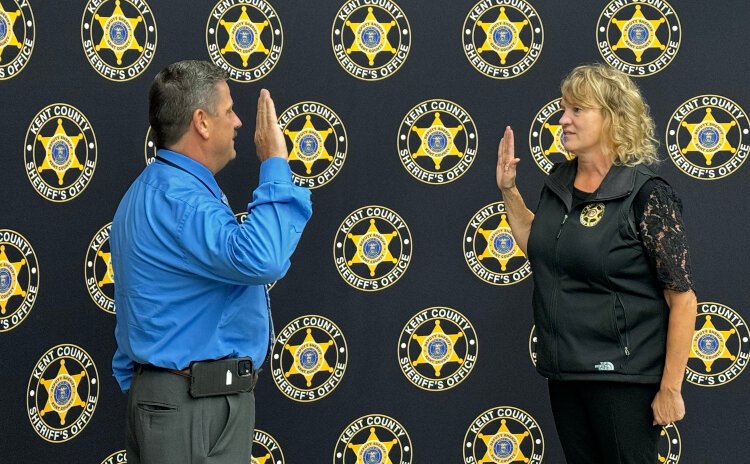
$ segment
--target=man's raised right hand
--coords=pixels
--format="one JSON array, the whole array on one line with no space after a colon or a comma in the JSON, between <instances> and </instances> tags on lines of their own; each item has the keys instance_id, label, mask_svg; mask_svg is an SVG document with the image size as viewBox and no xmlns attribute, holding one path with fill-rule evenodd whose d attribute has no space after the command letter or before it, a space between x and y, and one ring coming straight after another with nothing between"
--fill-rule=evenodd
<instances>
[{"instance_id":1,"label":"man's raised right hand","mask_svg":"<svg viewBox=\"0 0 750 464\"><path fill-rule=\"evenodd\" d=\"M278 124L275 106L268 90L261 89L257 107L256 128L254 138L258 158L262 162L271 157L280 157L288 160L288 153L285 138Z\"/></svg>"}]
</instances>

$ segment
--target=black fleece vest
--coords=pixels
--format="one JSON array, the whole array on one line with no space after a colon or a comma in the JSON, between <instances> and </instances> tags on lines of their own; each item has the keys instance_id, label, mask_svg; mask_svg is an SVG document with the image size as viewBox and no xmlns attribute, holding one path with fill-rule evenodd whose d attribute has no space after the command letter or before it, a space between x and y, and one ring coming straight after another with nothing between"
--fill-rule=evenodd
<instances>
[{"instance_id":1,"label":"black fleece vest","mask_svg":"<svg viewBox=\"0 0 750 464\"><path fill-rule=\"evenodd\" d=\"M668 308L661 288L649 263L636 230L631 209L632 202L644 183L657 176L647 167L612 166L597 190L573 210L571 188L576 175L577 163L576 159L556 166L546 180L532 226L528 243L528 254L534 277L533 305L537 336L537 370L546 377L558 380L593 380L656 383L660 381L664 364L668 313Z\"/></svg>"}]
</instances>

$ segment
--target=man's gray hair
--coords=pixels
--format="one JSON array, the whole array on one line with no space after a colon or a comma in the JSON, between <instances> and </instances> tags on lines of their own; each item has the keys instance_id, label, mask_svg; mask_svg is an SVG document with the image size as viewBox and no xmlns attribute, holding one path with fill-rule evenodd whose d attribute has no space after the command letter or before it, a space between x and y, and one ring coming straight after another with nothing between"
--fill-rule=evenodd
<instances>
[{"instance_id":1,"label":"man's gray hair","mask_svg":"<svg viewBox=\"0 0 750 464\"><path fill-rule=\"evenodd\" d=\"M173 145L186 133L195 110L200 108L212 114L216 115L217 95L216 83L228 80L228 76L226 72L214 64L206 61L187 60L174 63L168 66L157 74L150 88L149 95L149 120L157 148L165 148Z\"/></svg>"}]
</instances>

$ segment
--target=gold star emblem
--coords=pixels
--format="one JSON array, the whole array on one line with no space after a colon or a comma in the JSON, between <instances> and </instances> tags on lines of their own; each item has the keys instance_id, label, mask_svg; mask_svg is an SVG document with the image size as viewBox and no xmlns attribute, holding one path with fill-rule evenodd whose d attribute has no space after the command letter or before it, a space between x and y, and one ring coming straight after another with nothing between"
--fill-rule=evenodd
<instances>
[{"instance_id":1,"label":"gold star emblem","mask_svg":"<svg viewBox=\"0 0 750 464\"><path fill-rule=\"evenodd\" d=\"M256 23L251 21L247 13L247 6L242 6L240 15L237 21L233 22L226 21L222 19L220 22L224 27L229 37L227 43L220 51L222 55L228 52L237 54L241 57L243 66L247 67L251 55L255 53L261 53L268 55L269 51L260 39L260 34L269 23L267 19L260 23Z\"/></svg>"},{"instance_id":2,"label":"gold star emblem","mask_svg":"<svg viewBox=\"0 0 750 464\"><path fill-rule=\"evenodd\" d=\"M370 219L370 225L365 234L357 235L350 233L346 234L354 243L356 247L356 252L352 259L347 262L349 266L355 263L362 263L368 266L370 270L370 277L375 276L375 271L378 265L383 262L397 263L398 259L393 256L389 249L389 245L392 239L398 235L397 231L384 234L377 229L374 219Z\"/></svg>"},{"instance_id":3,"label":"gold star emblem","mask_svg":"<svg viewBox=\"0 0 750 464\"><path fill-rule=\"evenodd\" d=\"M529 48L521 42L520 35L521 31L528 23L528 19L518 22L511 22L505 12L505 7L501 7L497 20L490 22L477 21L477 25L483 29L486 35L486 39L483 45L477 49L480 52L488 51L497 53L501 64L505 65L508 54L515 50L521 50L528 53Z\"/></svg>"},{"instance_id":4,"label":"gold star emblem","mask_svg":"<svg viewBox=\"0 0 750 464\"><path fill-rule=\"evenodd\" d=\"M26 260L22 259L17 262L10 262L5 252L5 246L1 244L0 249L0 313L5 314L8 301L11 297L16 296L26 297L26 292L20 286L18 280L18 274L22 267L26 264Z\"/></svg>"},{"instance_id":5,"label":"gold star emblem","mask_svg":"<svg viewBox=\"0 0 750 464\"><path fill-rule=\"evenodd\" d=\"M502 419L497 433L491 435L479 433L477 436L485 443L487 450L483 458L477 464L490 463L500 463L523 462L528 463L529 459L524 455L520 448L521 443L529 434L528 430L518 435L511 433L506 424L506 419Z\"/></svg>"},{"instance_id":6,"label":"gold star emblem","mask_svg":"<svg viewBox=\"0 0 750 464\"><path fill-rule=\"evenodd\" d=\"M544 152L545 156L549 157L552 154L558 153L564 156L568 160L572 159L573 156L565 149L563 142L563 132L562 125L545 123L544 128L548 130L552 136L553 140L549 147Z\"/></svg>"},{"instance_id":7,"label":"gold star emblem","mask_svg":"<svg viewBox=\"0 0 750 464\"><path fill-rule=\"evenodd\" d=\"M711 316L707 315L706 320L702 327L695 332L693 339L690 358L696 358L702 361L705 366L706 372L711 372L712 364L718 359L729 359L733 361L737 358L726 349L726 341L737 331L733 328L726 331L717 330L711 321Z\"/></svg>"},{"instance_id":8,"label":"gold star emblem","mask_svg":"<svg viewBox=\"0 0 750 464\"><path fill-rule=\"evenodd\" d=\"M369 65L374 65L375 57L382 52L388 52L395 54L397 50L392 45L388 39L387 36L391 28L396 25L396 20L383 23L377 21L371 6L367 8L368 13L363 22L357 23L347 20L345 24L350 28L354 35L354 41L350 47L345 50L348 55L354 52L362 52L367 56Z\"/></svg>"},{"instance_id":9,"label":"gold star emblem","mask_svg":"<svg viewBox=\"0 0 750 464\"><path fill-rule=\"evenodd\" d=\"M587 227L591 227L595 226L599 223L603 216L606 208L603 203L592 203L587 205L583 208L581 212L580 219L581 224Z\"/></svg>"},{"instance_id":10,"label":"gold star emblem","mask_svg":"<svg viewBox=\"0 0 750 464\"><path fill-rule=\"evenodd\" d=\"M311 116L307 114L305 123L300 131L291 131L285 128L284 133L288 135L293 144L293 147L289 155L289 161L301 161L305 166L307 174L311 174L313 164L320 159L330 161L334 160L325 147L325 140L333 131L333 129L317 130L311 122Z\"/></svg>"},{"instance_id":11,"label":"gold star emblem","mask_svg":"<svg viewBox=\"0 0 750 464\"><path fill-rule=\"evenodd\" d=\"M641 5L635 5L635 12L631 18L626 20L619 20L613 17L612 21L618 28L621 35L617 43L611 49L616 50L623 48L631 50L634 54L637 62L641 62L643 53L650 48L658 48L663 51L667 47L661 43L656 36L656 32L660 24L665 23L665 18L662 17L657 20L650 20L646 19L641 10Z\"/></svg>"},{"instance_id":12,"label":"gold star emblem","mask_svg":"<svg viewBox=\"0 0 750 464\"><path fill-rule=\"evenodd\" d=\"M271 454L267 452L267 454L261 457L259 457L251 456L251 464L264 464L271 458Z\"/></svg>"},{"instance_id":13,"label":"gold star emblem","mask_svg":"<svg viewBox=\"0 0 750 464\"><path fill-rule=\"evenodd\" d=\"M19 10L12 12L6 11L0 3L0 63L2 63L2 53L6 47L15 47L19 49L21 48L21 44L17 39L13 30L15 21L22 12Z\"/></svg>"},{"instance_id":14,"label":"gold star emblem","mask_svg":"<svg viewBox=\"0 0 750 464\"><path fill-rule=\"evenodd\" d=\"M98 281L98 285L101 289L101 287L106 284L114 284L114 273L111 258L111 253L107 253L100 250L97 252L97 256L101 258L104 262L106 266L106 270L105 274L102 279L103 280Z\"/></svg>"},{"instance_id":15,"label":"gold star emblem","mask_svg":"<svg viewBox=\"0 0 750 464\"><path fill-rule=\"evenodd\" d=\"M711 108L706 108L706 113L702 121L698 123L691 124L684 121L680 124L689 131L691 136L691 141L687 146L681 149L682 154L692 151L701 152L704 156L707 165L711 165L713 156L720 151L730 151L733 155L737 150L731 146L726 136L731 127L736 126L736 121L733 120L727 123L719 123L713 117Z\"/></svg>"},{"instance_id":16,"label":"gold star emblem","mask_svg":"<svg viewBox=\"0 0 750 464\"><path fill-rule=\"evenodd\" d=\"M97 14L93 17L99 22L103 32L102 38L99 44L94 47L97 52L103 49L112 50L116 58L118 66L122 64L122 56L129 50L136 50L143 53L143 48L138 42L135 37L135 28L144 19L140 16L134 18L130 18L125 15L120 7L121 1L117 0L112 15L107 17Z\"/></svg>"},{"instance_id":17,"label":"gold star emblem","mask_svg":"<svg viewBox=\"0 0 750 464\"><path fill-rule=\"evenodd\" d=\"M42 143L46 151L46 155L41 165L36 169L40 173L45 170L53 170L57 175L59 185L63 185L63 179L66 173L70 169L74 169L83 170L83 166L79 161L75 153L78 142L84 137L82 133L74 136L70 136L64 131L62 119L57 119L57 127L53 135L49 137L45 137L38 133L37 137L38 141Z\"/></svg>"},{"instance_id":18,"label":"gold star emblem","mask_svg":"<svg viewBox=\"0 0 750 464\"><path fill-rule=\"evenodd\" d=\"M413 338L421 347L421 352L416 361L411 362L413 366L426 363L431 365L434 369L436 377L440 377L440 373L444 364L454 362L461 364L463 363L463 359L459 357L455 351L455 345L458 339L462 337L464 333L450 334L446 334L440 326L440 320L435 320L435 326L430 334L422 336L414 335Z\"/></svg>"},{"instance_id":19,"label":"gold star emblem","mask_svg":"<svg viewBox=\"0 0 750 464\"><path fill-rule=\"evenodd\" d=\"M292 354L294 361L289 371L284 374L287 379L290 375L297 374L302 375L306 380L306 384L309 388L312 384L312 380L315 374L322 371L332 373L334 370L325 359L325 354L327 350L333 343L333 339L323 343L317 343L311 334L311 329L306 329L306 336L301 345L293 345L285 344L284 348Z\"/></svg>"},{"instance_id":20,"label":"gold star emblem","mask_svg":"<svg viewBox=\"0 0 750 464\"><path fill-rule=\"evenodd\" d=\"M386 442L380 441L375 432L375 428L371 427L369 436L366 442L362 444L347 443L347 447L351 449L357 456L357 460L355 464L367 464L371 463L386 464L394 464L388 455L393 445L397 443L399 439L394 439Z\"/></svg>"},{"instance_id":21,"label":"gold star emblem","mask_svg":"<svg viewBox=\"0 0 750 464\"><path fill-rule=\"evenodd\" d=\"M60 360L60 368L56 376L52 379L42 379L38 382L47 389L48 397L45 407L39 413L42 417L48 412L56 412L59 416L61 425L64 425L66 416L70 409L77 406L84 407L86 403L81 399L78 393L78 386L81 380L87 374L83 369L79 374L73 375L69 374L65 366L65 360Z\"/></svg>"},{"instance_id":22,"label":"gold star emblem","mask_svg":"<svg viewBox=\"0 0 750 464\"><path fill-rule=\"evenodd\" d=\"M506 270L508 261L515 257L525 257L524 253L517 246L509 225L506 219L506 215L502 213L500 222L497 228L488 230L479 227L478 231L485 239L487 243L485 250L477 257L480 261L486 258L492 258L497 260L500 264L502 272Z\"/></svg>"},{"instance_id":23,"label":"gold star emblem","mask_svg":"<svg viewBox=\"0 0 750 464\"><path fill-rule=\"evenodd\" d=\"M439 170L443 158L447 156L451 156L463 157L464 153L459 151L455 145L455 137L457 133L463 130L463 126L453 127L446 127L442 122L440 116L440 112L435 112L432 124L426 128L420 128L412 125L412 130L420 137L421 143L419 148L412 156L413 159L421 156L426 156L431 158L435 165L435 169Z\"/></svg>"},{"instance_id":24,"label":"gold star emblem","mask_svg":"<svg viewBox=\"0 0 750 464\"><path fill-rule=\"evenodd\" d=\"M663 456L662 456L660 452L658 452L657 455L658 460L661 464L662 463L666 462L667 458ZM665 429L664 431L663 427L660 433L660 437L664 437L667 435Z\"/></svg>"}]
</instances>

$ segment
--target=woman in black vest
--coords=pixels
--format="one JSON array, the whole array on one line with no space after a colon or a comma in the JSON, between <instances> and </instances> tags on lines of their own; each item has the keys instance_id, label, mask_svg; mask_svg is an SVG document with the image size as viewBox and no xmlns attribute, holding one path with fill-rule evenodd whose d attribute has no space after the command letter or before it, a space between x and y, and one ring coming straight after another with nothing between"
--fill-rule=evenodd
<instances>
[{"instance_id":1,"label":"woman in black vest","mask_svg":"<svg viewBox=\"0 0 750 464\"><path fill-rule=\"evenodd\" d=\"M500 143L496 176L516 243L528 257L534 274L533 308L537 334L537 370L549 380L549 394L558 434L568 463L652 463L657 461L657 441L662 426L685 417L681 387L693 336L697 309L679 200L671 187L647 166L657 163L657 143L648 107L635 84L625 74L602 64L578 66L562 81L562 143L573 159L556 165L546 179L535 213L528 210L516 186L516 164L513 132L508 126Z\"/></svg>"}]
</instances>

